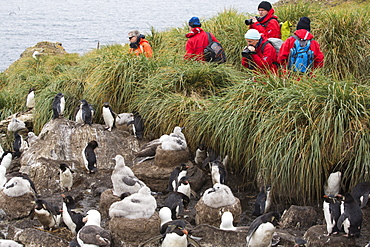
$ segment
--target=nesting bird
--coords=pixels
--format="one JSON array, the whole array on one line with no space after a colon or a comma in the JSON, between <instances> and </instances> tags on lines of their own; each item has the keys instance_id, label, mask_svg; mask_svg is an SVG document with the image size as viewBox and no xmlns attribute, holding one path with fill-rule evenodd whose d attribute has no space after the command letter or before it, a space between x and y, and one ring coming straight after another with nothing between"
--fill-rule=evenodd
<instances>
[{"instance_id":1,"label":"nesting bird","mask_svg":"<svg viewBox=\"0 0 370 247\"><path fill-rule=\"evenodd\" d=\"M11 164L13 157L12 153L10 151L6 151L6 153L5 151L2 157L1 163L0 164L5 167L7 171L8 171L11 165Z\"/></svg>"},{"instance_id":2,"label":"nesting bird","mask_svg":"<svg viewBox=\"0 0 370 247\"><path fill-rule=\"evenodd\" d=\"M60 184L61 190L63 193L64 189L66 189L70 192L73 184L73 175L74 171L66 164L62 163L59 168L60 168L59 174L60 176Z\"/></svg>"},{"instance_id":3,"label":"nesting bird","mask_svg":"<svg viewBox=\"0 0 370 247\"><path fill-rule=\"evenodd\" d=\"M182 128L178 126L177 125L174 129L173 133L172 133L169 135L162 135L160 138L162 150L185 150L187 147L187 143L184 135L182 132Z\"/></svg>"},{"instance_id":4,"label":"nesting bird","mask_svg":"<svg viewBox=\"0 0 370 247\"><path fill-rule=\"evenodd\" d=\"M117 125L121 125L128 124L130 122L134 121L134 117L133 113L121 113L117 115L115 120Z\"/></svg>"},{"instance_id":5,"label":"nesting bird","mask_svg":"<svg viewBox=\"0 0 370 247\"><path fill-rule=\"evenodd\" d=\"M26 107L29 109L31 109L35 107L35 96L34 92L35 90L34 88L30 88L29 92L27 96L26 103Z\"/></svg>"},{"instance_id":6,"label":"nesting bird","mask_svg":"<svg viewBox=\"0 0 370 247\"><path fill-rule=\"evenodd\" d=\"M106 246L110 246L111 242L111 237L109 231L108 231L104 229L100 226L101 220L101 216L98 210L90 210L87 212L87 216L83 219L86 223L85 224L77 234L77 241L80 245L82 247L93 247Z\"/></svg>"},{"instance_id":7,"label":"nesting bird","mask_svg":"<svg viewBox=\"0 0 370 247\"><path fill-rule=\"evenodd\" d=\"M5 239L0 239L0 247L23 247L23 245L16 242L16 241Z\"/></svg>"},{"instance_id":8,"label":"nesting bird","mask_svg":"<svg viewBox=\"0 0 370 247\"><path fill-rule=\"evenodd\" d=\"M117 115L112 109L108 102L106 102L103 104L102 113L103 117L106 127L107 130L110 131L115 127L115 115ZM119 117L118 115L117 117Z\"/></svg>"},{"instance_id":9,"label":"nesting bird","mask_svg":"<svg viewBox=\"0 0 370 247\"><path fill-rule=\"evenodd\" d=\"M18 118L13 117L11 122L8 125L8 131L12 132L16 132L23 129L26 129L26 126L24 122L20 120L16 119Z\"/></svg>"},{"instance_id":10,"label":"nesting bird","mask_svg":"<svg viewBox=\"0 0 370 247\"><path fill-rule=\"evenodd\" d=\"M274 212L270 212L268 213L260 216L255 219L250 226L248 233L247 240L247 247L267 247L271 246L274 231L275 231L276 227L279 223L280 217L278 213Z\"/></svg>"},{"instance_id":11,"label":"nesting bird","mask_svg":"<svg viewBox=\"0 0 370 247\"><path fill-rule=\"evenodd\" d=\"M126 193L133 194L138 192L142 187L146 187L145 183L141 181L137 178L129 167L125 165L125 163L124 158L120 155L116 155L115 157L116 165L112 173L111 178L113 186L113 194L117 196L121 196L122 193Z\"/></svg>"},{"instance_id":12,"label":"nesting bird","mask_svg":"<svg viewBox=\"0 0 370 247\"><path fill-rule=\"evenodd\" d=\"M38 135L37 137L34 132L28 132L27 137L28 145L29 147L35 143L35 141L36 143L38 139Z\"/></svg>"},{"instance_id":13,"label":"nesting bird","mask_svg":"<svg viewBox=\"0 0 370 247\"><path fill-rule=\"evenodd\" d=\"M53 115L53 119L59 118L63 116L65 107L65 99L63 94L58 92L54 98L52 105Z\"/></svg>"},{"instance_id":14,"label":"nesting bird","mask_svg":"<svg viewBox=\"0 0 370 247\"><path fill-rule=\"evenodd\" d=\"M6 182L4 186L3 191L7 196L12 197L18 197L30 192L30 193L34 193L36 194L33 183L31 183L31 180L24 178L26 177L15 176L10 179Z\"/></svg>"},{"instance_id":15,"label":"nesting bird","mask_svg":"<svg viewBox=\"0 0 370 247\"><path fill-rule=\"evenodd\" d=\"M217 208L234 204L236 200L231 190L227 185L217 183L211 188L207 189L204 193L202 197L203 200L206 205L213 208Z\"/></svg>"},{"instance_id":16,"label":"nesting bird","mask_svg":"<svg viewBox=\"0 0 370 247\"><path fill-rule=\"evenodd\" d=\"M94 151L98 146L98 143L94 140L89 142L88 143L82 152L83 161L86 168L89 173L93 173L97 171L97 162L96 155Z\"/></svg>"},{"instance_id":17,"label":"nesting bird","mask_svg":"<svg viewBox=\"0 0 370 247\"><path fill-rule=\"evenodd\" d=\"M151 190L147 187L143 187L138 192L126 197L122 200L114 203L110 206L109 211L109 215L112 219L112 217L124 217L129 219L146 218L150 218L154 214L157 204L155 198L151 194Z\"/></svg>"},{"instance_id":18,"label":"nesting bird","mask_svg":"<svg viewBox=\"0 0 370 247\"><path fill-rule=\"evenodd\" d=\"M52 230L59 227L60 219L61 219L61 215L58 208L55 207L46 201L39 199L35 201L35 205L34 212L37 217L38 221L43 225L44 230Z\"/></svg>"},{"instance_id":19,"label":"nesting bird","mask_svg":"<svg viewBox=\"0 0 370 247\"><path fill-rule=\"evenodd\" d=\"M222 230L236 230L236 227L233 226L233 216L231 212L227 211L222 214L220 228Z\"/></svg>"},{"instance_id":20,"label":"nesting bird","mask_svg":"<svg viewBox=\"0 0 370 247\"><path fill-rule=\"evenodd\" d=\"M17 156L24 151L28 149L28 144L18 132L15 132L14 135L14 139L13 148Z\"/></svg>"}]
</instances>

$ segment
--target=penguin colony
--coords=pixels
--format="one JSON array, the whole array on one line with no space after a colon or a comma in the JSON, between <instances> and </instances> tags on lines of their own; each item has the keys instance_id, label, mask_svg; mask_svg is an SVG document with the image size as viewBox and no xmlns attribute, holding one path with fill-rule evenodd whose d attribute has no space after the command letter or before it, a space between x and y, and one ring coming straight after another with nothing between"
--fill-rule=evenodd
<instances>
[{"instance_id":1,"label":"penguin colony","mask_svg":"<svg viewBox=\"0 0 370 247\"><path fill-rule=\"evenodd\" d=\"M50 231L60 228L63 223L76 238L70 242L70 246L110 246L112 241L110 232L101 227L101 216L98 210L89 210L86 214L81 210L77 209L74 197L62 195L62 208L57 207L46 201L39 198L33 183L25 173L8 173L11 166L12 159L19 156L30 146L37 142L37 136L32 132L28 132L28 142L24 141L22 136L17 132L27 128L22 121L13 118L7 129L14 133L13 151L4 151L0 145L0 190L8 197L20 197L27 193L33 193L36 197L32 216L37 218L43 230ZM340 195L341 183L341 173L337 171L330 174L324 187L323 208L326 224L327 236L343 233L344 237L360 237L362 222L362 209L367 205L370 194L370 182L359 183L350 191ZM164 204L159 211L161 226L157 237L145 241L143 245L151 242L160 240L162 247L193 246L200 246L192 237L187 228L184 218L192 196L192 192L187 171L189 167L187 164L178 164L169 177L167 192L168 194ZM143 181L139 180L126 164L122 155L118 154L113 158L116 164L111 176L113 188L113 194L122 200L112 203L109 209L109 217L124 217L129 219L150 218L158 208L157 202L150 189ZM235 198L231 190L227 185L227 155L223 159L213 150L201 144L195 152L194 163L209 171L213 186L202 193L202 199L207 206L214 208L220 208L235 203ZM257 197L253 214L256 218L249 227L245 245L251 247L272 246L274 232L280 224L280 214L276 212L270 212L271 204L271 186L262 186ZM102 106L102 114L106 131L113 131L116 125L133 125L134 136L140 140L144 139L144 121L138 112L116 114L107 101ZM183 150L187 148L186 136L182 133L183 128L176 126L171 134L165 135L142 146L141 150L137 153L137 157L154 157L156 148L161 145L164 150ZM81 155L88 174L98 172L97 158L94 150L99 147L97 141L92 140L84 146ZM95 110L84 98L76 110L74 121L91 126ZM60 189L69 191L73 190L73 169L65 163L59 165ZM63 93L59 93L55 96L52 106L52 119L62 118L65 110L65 101ZM237 231L243 229L233 225L234 217L231 212L225 211L220 216L221 223L219 229L226 231ZM35 89L31 88L27 97L26 107L30 109L35 108ZM13 240L0 240L0 246L23 246ZM296 238L296 246L305 246L306 240Z\"/></svg>"}]
</instances>

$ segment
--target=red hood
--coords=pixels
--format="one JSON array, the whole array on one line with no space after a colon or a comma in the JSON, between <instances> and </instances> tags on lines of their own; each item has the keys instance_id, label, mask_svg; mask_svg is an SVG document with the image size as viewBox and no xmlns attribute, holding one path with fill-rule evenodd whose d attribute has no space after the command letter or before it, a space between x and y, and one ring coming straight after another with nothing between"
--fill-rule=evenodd
<instances>
[{"instance_id":1,"label":"red hood","mask_svg":"<svg viewBox=\"0 0 370 247\"><path fill-rule=\"evenodd\" d=\"M258 21L263 24L264 23L272 18L278 19L279 18L275 15L274 14L275 10L272 8L271 8L267 15L263 17L263 20L262 21Z\"/></svg>"},{"instance_id":2,"label":"red hood","mask_svg":"<svg viewBox=\"0 0 370 247\"><path fill-rule=\"evenodd\" d=\"M301 39L303 39L310 40L314 38L314 37L310 32L305 29L301 29L297 30L293 33Z\"/></svg>"}]
</instances>

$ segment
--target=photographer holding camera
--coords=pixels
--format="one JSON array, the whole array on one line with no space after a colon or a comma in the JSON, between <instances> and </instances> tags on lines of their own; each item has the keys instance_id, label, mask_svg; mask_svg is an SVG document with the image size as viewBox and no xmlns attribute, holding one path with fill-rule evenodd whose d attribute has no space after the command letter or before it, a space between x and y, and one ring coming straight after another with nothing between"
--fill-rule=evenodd
<instances>
[{"instance_id":1,"label":"photographer holding camera","mask_svg":"<svg viewBox=\"0 0 370 247\"><path fill-rule=\"evenodd\" d=\"M251 29L255 29L259 31L259 33L263 34L263 35L265 39L272 38L279 38L280 40L281 36L280 25L278 21L278 17L274 14L275 11L270 3L266 1L262 1L258 6L258 12L260 16L258 17L251 17L251 19L249 19L245 20L245 24L251 27L249 28Z\"/></svg>"},{"instance_id":2,"label":"photographer holding camera","mask_svg":"<svg viewBox=\"0 0 370 247\"><path fill-rule=\"evenodd\" d=\"M272 72L277 72L277 56L276 51L272 44L262 37L260 33L255 29L249 29L244 36L248 44L242 51L242 58L241 62L243 66L249 69L256 70L261 70L265 73Z\"/></svg>"}]
</instances>

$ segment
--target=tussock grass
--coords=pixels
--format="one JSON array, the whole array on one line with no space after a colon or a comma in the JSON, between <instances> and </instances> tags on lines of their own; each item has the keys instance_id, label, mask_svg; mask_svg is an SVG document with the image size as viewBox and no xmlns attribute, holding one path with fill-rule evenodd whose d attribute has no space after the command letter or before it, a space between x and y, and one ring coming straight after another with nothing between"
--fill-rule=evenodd
<instances>
[{"instance_id":1,"label":"tussock grass","mask_svg":"<svg viewBox=\"0 0 370 247\"><path fill-rule=\"evenodd\" d=\"M294 74L289 76L258 75L240 66L241 51L245 45L244 34L248 28L243 21L251 15L233 10L226 10L207 20L201 21L205 30L214 33L225 49L228 56L228 63L217 65L183 60L184 49L188 27L174 28L164 32L158 32L153 28L147 38L153 46L154 58L136 57L128 53L128 45L107 45L81 56L74 54L58 56L44 56L38 60L25 56L0 75L0 117L4 118L12 113L25 110L25 99L30 87L36 87L36 101L34 127L36 135L52 117L51 104L58 91L64 93L66 101L65 118L74 119L75 108L81 99L85 99L97 109L95 122L102 123L101 110L103 102L109 102L115 112L127 112L138 111L145 120L146 134L154 138L172 131L175 126L183 126L190 150L194 151L199 143L203 143L224 155L228 154L231 160L229 169L243 174L246 180L254 182L260 176L273 186L274 195L282 200L305 204L321 199L325 181L331 171L338 170L343 172L343 184L349 188L358 182L368 180L370 167L369 145L369 133L370 86L367 80L370 76L369 69L369 12L367 6L351 9L327 9L323 11L316 5L307 2L294 5L284 5L276 8L280 21L290 20L295 26L300 17L307 16L312 19L312 32L319 42L326 57L325 68L314 71L311 76Z\"/></svg>"}]
</instances>

